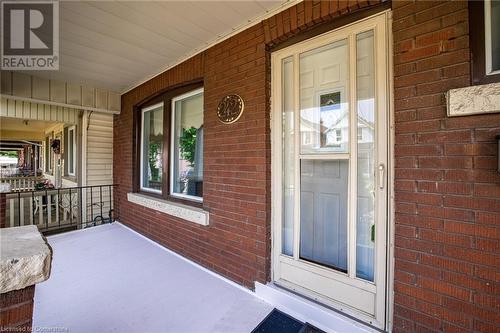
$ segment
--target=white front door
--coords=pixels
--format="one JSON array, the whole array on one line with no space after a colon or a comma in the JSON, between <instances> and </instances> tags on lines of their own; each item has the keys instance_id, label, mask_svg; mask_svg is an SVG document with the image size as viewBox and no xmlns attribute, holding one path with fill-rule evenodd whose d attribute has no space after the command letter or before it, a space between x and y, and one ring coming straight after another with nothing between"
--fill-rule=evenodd
<instances>
[{"instance_id":1,"label":"white front door","mask_svg":"<svg viewBox=\"0 0 500 333\"><path fill-rule=\"evenodd\" d=\"M387 224L388 98L387 32L386 13L375 16L272 53L272 140L273 252L273 278L274 282L327 305L338 309L380 328L385 328Z\"/></svg>"}]
</instances>

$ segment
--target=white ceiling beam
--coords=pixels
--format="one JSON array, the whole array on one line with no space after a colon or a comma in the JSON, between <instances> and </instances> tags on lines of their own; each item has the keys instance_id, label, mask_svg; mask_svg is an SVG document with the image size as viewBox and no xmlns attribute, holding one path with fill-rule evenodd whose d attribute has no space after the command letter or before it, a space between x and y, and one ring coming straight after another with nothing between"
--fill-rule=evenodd
<instances>
[{"instance_id":1,"label":"white ceiling beam","mask_svg":"<svg viewBox=\"0 0 500 333\"><path fill-rule=\"evenodd\" d=\"M110 91L57 80L41 78L32 75L16 72L2 72L2 84L1 97L20 101L72 108L82 109L99 112L114 113L120 113L121 95L115 92Z\"/></svg>"}]
</instances>

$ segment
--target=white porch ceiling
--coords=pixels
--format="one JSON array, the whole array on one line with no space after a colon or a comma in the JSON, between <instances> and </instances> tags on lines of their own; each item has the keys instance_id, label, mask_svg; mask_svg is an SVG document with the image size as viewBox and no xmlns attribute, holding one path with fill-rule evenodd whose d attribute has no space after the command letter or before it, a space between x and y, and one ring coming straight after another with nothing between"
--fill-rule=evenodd
<instances>
[{"instance_id":1,"label":"white porch ceiling","mask_svg":"<svg viewBox=\"0 0 500 333\"><path fill-rule=\"evenodd\" d=\"M101 88L122 93L156 75L171 66L239 30L252 24L292 4L296 0L253 0L249 1L67 1L60 1L60 71L32 71L33 75L45 78L69 82Z\"/></svg>"},{"instance_id":2,"label":"white porch ceiling","mask_svg":"<svg viewBox=\"0 0 500 333\"><path fill-rule=\"evenodd\" d=\"M19 118L12 118L2 117L0 120L0 130L6 130L24 132L42 132L50 127L54 126L59 123L55 122L44 121L34 120L27 120Z\"/></svg>"}]
</instances>

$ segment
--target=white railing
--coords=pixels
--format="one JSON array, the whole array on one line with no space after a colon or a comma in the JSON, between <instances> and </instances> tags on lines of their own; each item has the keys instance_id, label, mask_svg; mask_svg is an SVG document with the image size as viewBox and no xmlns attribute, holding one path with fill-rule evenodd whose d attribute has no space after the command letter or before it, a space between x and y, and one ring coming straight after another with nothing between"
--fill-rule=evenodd
<instances>
[{"instance_id":1,"label":"white railing","mask_svg":"<svg viewBox=\"0 0 500 333\"><path fill-rule=\"evenodd\" d=\"M6 195L7 205L6 227L26 225L35 225L42 226L46 228L54 227L60 224L71 224L76 223L79 217L79 206L78 201L79 197L78 192L74 191L71 193L67 190L62 189L58 190L36 191L11 193Z\"/></svg>"},{"instance_id":2,"label":"white railing","mask_svg":"<svg viewBox=\"0 0 500 333\"><path fill-rule=\"evenodd\" d=\"M2 164L4 165L0 165L0 178L10 177L15 176L19 174L19 169L17 166L17 164L8 165Z\"/></svg>"},{"instance_id":3,"label":"white railing","mask_svg":"<svg viewBox=\"0 0 500 333\"><path fill-rule=\"evenodd\" d=\"M0 183L7 183L10 185L11 191L30 191L35 189L35 185L40 182L44 181L44 178L41 176L16 176L10 177L0 178Z\"/></svg>"}]
</instances>

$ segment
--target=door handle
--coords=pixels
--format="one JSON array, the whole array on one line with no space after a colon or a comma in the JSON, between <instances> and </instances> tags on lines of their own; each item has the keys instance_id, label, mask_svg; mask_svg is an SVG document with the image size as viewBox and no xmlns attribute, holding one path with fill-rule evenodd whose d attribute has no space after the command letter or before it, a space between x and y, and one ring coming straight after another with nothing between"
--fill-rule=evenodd
<instances>
[{"instance_id":1,"label":"door handle","mask_svg":"<svg viewBox=\"0 0 500 333\"><path fill-rule=\"evenodd\" d=\"M379 188L382 189L384 188L385 182L385 165L381 163L378 167L379 175Z\"/></svg>"}]
</instances>

